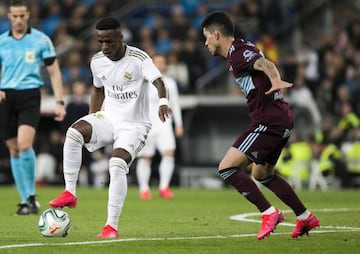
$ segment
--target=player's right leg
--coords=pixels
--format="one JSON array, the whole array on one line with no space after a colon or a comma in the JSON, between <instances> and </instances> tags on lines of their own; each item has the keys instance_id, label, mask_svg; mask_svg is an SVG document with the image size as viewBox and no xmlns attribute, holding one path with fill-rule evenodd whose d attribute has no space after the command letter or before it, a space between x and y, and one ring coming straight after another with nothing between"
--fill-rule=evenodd
<instances>
[{"instance_id":1,"label":"player's right leg","mask_svg":"<svg viewBox=\"0 0 360 254\"><path fill-rule=\"evenodd\" d=\"M98 112L93 114L87 115L81 118L69 128L66 134L63 151L64 156L63 160L65 187L65 191L60 194L57 198L49 202L49 205L53 207L64 207L62 206L74 207L77 205L76 192L76 187L79 173L82 161L82 147L84 146L91 152L104 146L111 143L113 139L113 130L111 125L107 118L100 112Z\"/></svg>"},{"instance_id":2,"label":"player's right leg","mask_svg":"<svg viewBox=\"0 0 360 254\"><path fill-rule=\"evenodd\" d=\"M70 127L67 131L63 151L64 156L63 160L64 168L65 190L55 199L50 201L49 205L53 207L62 207L67 206L72 208L77 205L76 190L76 185L78 178L78 176L82 161L82 148L84 144L84 138L82 134L76 128Z\"/></svg>"},{"instance_id":3,"label":"player's right leg","mask_svg":"<svg viewBox=\"0 0 360 254\"><path fill-rule=\"evenodd\" d=\"M277 224L284 220L283 212L272 206L258 188L257 186L250 176L244 170L251 162L245 155L237 149L232 146L228 151L223 159L220 164L219 169L219 173L225 182L231 185L243 196L249 201L255 205L261 213L262 222L259 234L258 233L257 239L260 240L264 238L269 235L273 232Z\"/></svg>"}]
</instances>

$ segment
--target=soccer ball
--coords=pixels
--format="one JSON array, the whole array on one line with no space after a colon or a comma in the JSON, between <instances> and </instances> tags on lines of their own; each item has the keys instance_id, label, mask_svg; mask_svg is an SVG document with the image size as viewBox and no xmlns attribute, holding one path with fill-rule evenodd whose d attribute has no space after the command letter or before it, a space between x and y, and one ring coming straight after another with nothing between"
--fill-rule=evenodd
<instances>
[{"instance_id":1,"label":"soccer ball","mask_svg":"<svg viewBox=\"0 0 360 254\"><path fill-rule=\"evenodd\" d=\"M38 225L38 229L41 234L45 237L66 237L71 227L71 221L69 216L66 212L59 208L49 208L42 213L39 219Z\"/></svg>"}]
</instances>

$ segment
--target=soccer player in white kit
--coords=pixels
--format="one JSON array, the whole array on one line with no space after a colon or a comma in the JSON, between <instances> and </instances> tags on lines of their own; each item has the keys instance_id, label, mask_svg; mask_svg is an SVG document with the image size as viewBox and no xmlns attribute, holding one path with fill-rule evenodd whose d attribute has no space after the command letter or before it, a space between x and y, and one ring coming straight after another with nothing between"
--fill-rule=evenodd
<instances>
[{"instance_id":1,"label":"soccer player in white kit","mask_svg":"<svg viewBox=\"0 0 360 254\"><path fill-rule=\"evenodd\" d=\"M176 143L175 136L180 138L183 134L183 125L177 85L175 81L171 77L164 75L166 68L166 60L164 56L158 55L154 55L152 58L154 63L163 75L164 81L169 91L169 105L172 111L172 119L174 123L174 128L173 130L172 121L161 122L157 114L158 108L158 97L156 89L152 86L149 86L150 108L150 115L152 123L152 128L145 143L144 147L138 154L138 158L136 168L137 178L139 186L139 193L140 199L147 200L152 198L149 185L151 173L151 168L152 158L155 154L157 148L161 155L161 160L159 166L159 196L165 199L172 199L174 196L170 189L170 183L175 167L175 153Z\"/></svg>"},{"instance_id":2,"label":"soccer player in white kit","mask_svg":"<svg viewBox=\"0 0 360 254\"><path fill-rule=\"evenodd\" d=\"M100 20L96 25L97 40L102 50L94 55L90 64L94 84L90 104L90 114L81 118L68 128L63 150L63 168L65 183L65 190L56 198L48 203L53 207L73 207L77 206L76 186L82 159L82 147L85 146L90 152L113 143L113 151L109 163L109 169L110 179L108 195L107 220L98 238L118 238L118 223L127 192L127 176L130 165L143 146L151 127L149 111L148 86L152 84L157 88L158 96L158 115L162 122L170 117L171 112L166 95L166 89L160 72L153 63L151 58L143 51L137 48L127 45L123 41L123 36L120 30L120 24L116 19L108 17Z\"/></svg>"}]
</instances>

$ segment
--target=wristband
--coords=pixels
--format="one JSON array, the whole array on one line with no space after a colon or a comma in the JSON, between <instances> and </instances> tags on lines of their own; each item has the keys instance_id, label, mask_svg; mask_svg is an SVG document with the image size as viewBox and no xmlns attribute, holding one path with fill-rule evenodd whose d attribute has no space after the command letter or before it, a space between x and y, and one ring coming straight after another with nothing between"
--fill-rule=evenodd
<instances>
[{"instance_id":1,"label":"wristband","mask_svg":"<svg viewBox=\"0 0 360 254\"><path fill-rule=\"evenodd\" d=\"M160 98L159 101L159 107L162 106L166 105L167 107L169 103L168 99L164 98Z\"/></svg>"},{"instance_id":2,"label":"wristband","mask_svg":"<svg viewBox=\"0 0 360 254\"><path fill-rule=\"evenodd\" d=\"M63 100L60 100L56 101L56 104L59 104L63 106L65 105L65 102Z\"/></svg>"}]
</instances>

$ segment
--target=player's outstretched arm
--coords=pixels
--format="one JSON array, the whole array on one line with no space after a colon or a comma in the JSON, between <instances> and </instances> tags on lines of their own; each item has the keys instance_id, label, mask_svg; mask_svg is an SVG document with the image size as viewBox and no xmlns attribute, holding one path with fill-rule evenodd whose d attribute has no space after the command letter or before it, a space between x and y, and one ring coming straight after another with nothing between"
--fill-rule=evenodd
<instances>
[{"instance_id":1,"label":"player's outstretched arm","mask_svg":"<svg viewBox=\"0 0 360 254\"><path fill-rule=\"evenodd\" d=\"M169 107L169 103L166 88L164 83L162 79L160 78L156 78L158 79L154 80L153 84L157 89L159 98L159 117L162 122L164 122L170 117L171 113L171 109Z\"/></svg>"},{"instance_id":2,"label":"player's outstretched arm","mask_svg":"<svg viewBox=\"0 0 360 254\"><path fill-rule=\"evenodd\" d=\"M277 68L274 63L264 57L259 57L254 63L253 67L255 70L262 71L268 76L270 80L272 85L270 89L269 90L265 92L265 94L269 94L273 92L274 91L285 88L288 88L293 86L294 85L290 83L282 80L280 76L280 74Z\"/></svg>"}]
</instances>

